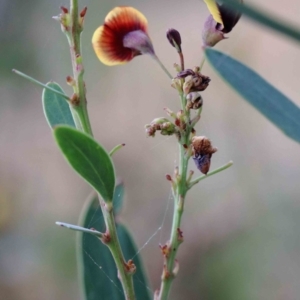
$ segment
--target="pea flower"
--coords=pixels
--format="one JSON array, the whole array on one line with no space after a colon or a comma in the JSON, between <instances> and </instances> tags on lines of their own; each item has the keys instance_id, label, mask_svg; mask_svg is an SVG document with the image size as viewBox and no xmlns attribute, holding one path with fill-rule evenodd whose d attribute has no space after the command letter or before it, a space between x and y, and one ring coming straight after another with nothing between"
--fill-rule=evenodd
<instances>
[{"instance_id":1,"label":"pea flower","mask_svg":"<svg viewBox=\"0 0 300 300\"><path fill-rule=\"evenodd\" d=\"M135 56L143 54L148 54L155 57L155 54L153 46L147 32L147 20L144 15L133 7L119 6L110 11L107 15L102 26L101 26L94 32L92 40L93 47L98 58L101 62L109 66L123 64L132 60Z\"/></svg>"},{"instance_id":2,"label":"pea flower","mask_svg":"<svg viewBox=\"0 0 300 300\"><path fill-rule=\"evenodd\" d=\"M204 25L202 34L202 38L204 46L212 47L220 41L226 38L223 34L229 33L237 23L239 20L241 15L238 11L234 10L229 6L225 3L221 4L214 0L204 0L211 14L207 19ZM235 0L238 2L243 3L243 0Z\"/></svg>"}]
</instances>

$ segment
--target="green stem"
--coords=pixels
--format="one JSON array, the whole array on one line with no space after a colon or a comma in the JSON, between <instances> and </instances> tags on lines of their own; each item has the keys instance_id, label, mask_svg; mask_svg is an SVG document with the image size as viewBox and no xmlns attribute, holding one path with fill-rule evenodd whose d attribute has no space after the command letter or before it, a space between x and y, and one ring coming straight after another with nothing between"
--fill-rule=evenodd
<instances>
[{"instance_id":1,"label":"green stem","mask_svg":"<svg viewBox=\"0 0 300 300\"><path fill-rule=\"evenodd\" d=\"M173 76L171 74L166 68L160 60L155 54L154 56L152 56L153 58L159 65L166 74L170 79L173 79Z\"/></svg>"},{"instance_id":2,"label":"green stem","mask_svg":"<svg viewBox=\"0 0 300 300\"><path fill-rule=\"evenodd\" d=\"M122 251L117 234L114 216L112 206L108 210L106 207L108 206L102 203L102 210L107 230L109 233L110 241L106 244L110 250L113 257L115 261L118 271L118 275L120 279L122 285L126 300L135 300L135 293L133 283L132 273L126 270L126 263ZM100 200L100 195L99 198Z\"/></svg>"},{"instance_id":3,"label":"green stem","mask_svg":"<svg viewBox=\"0 0 300 300\"><path fill-rule=\"evenodd\" d=\"M200 71L201 71L205 63L206 59L206 58L204 55L201 61L200 66L199 65Z\"/></svg>"},{"instance_id":4,"label":"green stem","mask_svg":"<svg viewBox=\"0 0 300 300\"><path fill-rule=\"evenodd\" d=\"M81 122L81 127L83 131L91 135L93 135L88 115L87 106L85 84L83 78L84 70L81 53L81 38L82 27L79 23L78 6L78 0L71 0L70 5L71 27L69 31L66 31L66 35L69 43L70 49L73 72L73 76L75 81L75 90L77 98L77 102L72 105L78 116Z\"/></svg>"},{"instance_id":5,"label":"green stem","mask_svg":"<svg viewBox=\"0 0 300 300\"><path fill-rule=\"evenodd\" d=\"M73 75L75 82L74 90L78 101L71 107L75 111L75 115L80 119L81 127L84 132L93 136L92 128L91 127L87 109L86 93L85 84L83 79L84 69L81 54L81 45L80 36L82 31L82 27L79 23L78 8L78 0L70 0L70 12L72 23L71 29L66 34L70 47L71 56L73 71ZM107 203L100 203L106 225L106 229L110 239L106 244L110 250L117 267L119 276L124 292L126 300L135 300L135 295L132 275L134 274L126 269L127 264L126 264L117 234L114 216L112 206L108 206ZM98 196L100 202L104 201Z\"/></svg>"},{"instance_id":6,"label":"green stem","mask_svg":"<svg viewBox=\"0 0 300 300\"><path fill-rule=\"evenodd\" d=\"M224 170L225 170L233 165L233 162L231 161L226 164L210 172L206 175L203 175L190 182L188 189L190 189L195 185L201 181L207 178Z\"/></svg>"},{"instance_id":7,"label":"green stem","mask_svg":"<svg viewBox=\"0 0 300 300\"><path fill-rule=\"evenodd\" d=\"M181 96L181 102L182 108L185 113L186 117L187 128L182 134L181 139L179 143L180 158L179 165L179 172L177 182L177 186L174 197L174 209L172 225L170 239L167 245L168 247L168 254L164 256L164 268L162 276L162 280L160 289L159 294L157 298L159 300L167 300L171 289L172 283L176 275L176 258L179 247L183 240L181 233L181 223L182 215L184 210L184 206L186 194L188 190L187 182L187 178L188 162L190 157L186 154L186 150L183 145L189 147L191 142L190 137L191 128L189 124L190 114L185 108L186 106L186 100L183 94Z\"/></svg>"},{"instance_id":8,"label":"green stem","mask_svg":"<svg viewBox=\"0 0 300 300\"><path fill-rule=\"evenodd\" d=\"M110 157L111 156L113 156L115 152L116 152L125 146L125 144L120 144L116 146L109 152Z\"/></svg>"}]
</instances>

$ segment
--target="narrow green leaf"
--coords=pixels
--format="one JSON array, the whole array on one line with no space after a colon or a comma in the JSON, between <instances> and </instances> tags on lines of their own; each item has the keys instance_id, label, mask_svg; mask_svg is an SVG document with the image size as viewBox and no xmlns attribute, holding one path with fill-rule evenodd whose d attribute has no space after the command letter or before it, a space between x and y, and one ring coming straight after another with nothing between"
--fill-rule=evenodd
<instances>
[{"instance_id":1,"label":"narrow green leaf","mask_svg":"<svg viewBox=\"0 0 300 300\"><path fill-rule=\"evenodd\" d=\"M276 17L267 15L266 13L262 13L261 10L255 8L247 4L241 4L239 3L235 0L223 0L221 1L233 7L233 8L238 10L245 15L259 23L279 32L285 35L290 37L299 42L300 42L300 31L295 28L295 26L290 25L285 22L286 21L280 20L276 20L277 18Z\"/></svg>"},{"instance_id":2,"label":"narrow green leaf","mask_svg":"<svg viewBox=\"0 0 300 300\"><path fill-rule=\"evenodd\" d=\"M300 109L294 103L255 72L246 66L234 59L218 51L211 49L205 49L206 55L208 60L221 76L226 81L243 97L266 117L285 133L285 134L300 143Z\"/></svg>"},{"instance_id":3,"label":"narrow green leaf","mask_svg":"<svg viewBox=\"0 0 300 300\"><path fill-rule=\"evenodd\" d=\"M77 130L67 126L60 126L54 129L54 136L61 150L68 161L71 165L91 186L95 188L106 202L112 201L115 187L115 176L113 163L109 155L100 144L99 144L90 136Z\"/></svg>"},{"instance_id":4,"label":"narrow green leaf","mask_svg":"<svg viewBox=\"0 0 300 300\"><path fill-rule=\"evenodd\" d=\"M49 125L52 128L58 125L68 125L72 127L75 127L74 121L71 113L69 105L64 97L49 90L44 88L42 96L42 100L44 112ZM65 94L61 87L57 83L53 82L50 82L45 85L53 89L54 89L63 94Z\"/></svg>"},{"instance_id":5,"label":"narrow green leaf","mask_svg":"<svg viewBox=\"0 0 300 300\"><path fill-rule=\"evenodd\" d=\"M123 206L124 194L124 184L122 181L118 183L115 188L113 200L113 204L114 214L117 215L121 212Z\"/></svg>"},{"instance_id":6,"label":"narrow green leaf","mask_svg":"<svg viewBox=\"0 0 300 300\"><path fill-rule=\"evenodd\" d=\"M99 239L87 233L79 233L78 238L77 251L79 263L79 274L85 300L97 300L102 299L124 300L124 294L119 280L117 276L117 271L115 263L109 250ZM149 300L152 299L149 294L149 286L144 273L140 257L136 254L138 250L126 228L123 225L117 224L117 230L123 252L127 261L132 258L137 268L137 272L133 276L135 290L137 299ZM93 228L102 232L105 231L105 225L99 201L94 193L87 201L82 212L79 225L88 228Z\"/></svg>"},{"instance_id":7,"label":"narrow green leaf","mask_svg":"<svg viewBox=\"0 0 300 300\"><path fill-rule=\"evenodd\" d=\"M147 300L154 299L150 295L151 292L147 278L145 274L141 258L138 253L138 249L128 230L125 226L121 224L117 224L117 231L121 246L123 250L124 256L127 261L133 258L134 263L137 269L137 270L133 277L135 293L137 299L143 299Z\"/></svg>"}]
</instances>

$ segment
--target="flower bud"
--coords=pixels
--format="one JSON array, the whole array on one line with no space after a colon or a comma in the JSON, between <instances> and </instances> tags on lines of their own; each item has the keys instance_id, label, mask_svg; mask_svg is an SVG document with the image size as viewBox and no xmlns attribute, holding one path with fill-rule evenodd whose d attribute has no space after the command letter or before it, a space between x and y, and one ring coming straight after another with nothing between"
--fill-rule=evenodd
<instances>
[{"instance_id":1,"label":"flower bud","mask_svg":"<svg viewBox=\"0 0 300 300\"><path fill-rule=\"evenodd\" d=\"M166 34L167 38L172 46L176 48L179 54L180 53L182 52L181 47L181 38L180 34L177 30L172 28L173 29L168 29L167 33Z\"/></svg>"},{"instance_id":2,"label":"flower bud","mask_svg":"<svg viewBox=\"0 0 300 300\"><path fill-rule=\"evenodd\" d=\"M70 30L71 22L71 17L67 8L63 6L61 6L62 13L57 16L53 16L52 18L57 21L61 24L61 30L64 32L66 32Z\"/></svg>"},{"instance_id":3,"label":"flower bud","mask_svg":"<svg viewBox=\"0 0 300 300\"><path fill-rule=\"evenodd\" d=\"M156 118L149 124L145 125L146 133L149 136L155 136L155 132L157 131L161 131L161 134L164 135L171 135L175 133L176 129L175 130L175 125L167 119L165 118Z\"/></svg>"},{"instance_id":4,"label":"flower bud","mask_svg":"<svg viewBox=\"0 0 300 300\"><path fill-rule=\"evenodd\" d=\"M199 109L203 104L203 100L201 95L200 92L191 92L186 96L187 102L187 108L190 109Z\"/></svg>"},{"instance_id":5,"label":"flower bud","mask_svg":"<svg viewBox=\"0 0 300 300\"><path fill-rule=\"evenodd\" d=\"M182 91L182 84L181 79L177 78L176 78L172 79L172 81L171 86L177 90L177 91L181 93Z\"/></svg>"},{"instance_id":6,"label":"flower bud","mask_svg":"<svg viewBox=\"0 0 300 300\"><path fill-rule=\"evenodd\" d=\"M175 133L175 125L173 123L169 122L164 122L166 123L161 124L161 134L164 135L171 135Z\"/></svg>"}]
</instances>

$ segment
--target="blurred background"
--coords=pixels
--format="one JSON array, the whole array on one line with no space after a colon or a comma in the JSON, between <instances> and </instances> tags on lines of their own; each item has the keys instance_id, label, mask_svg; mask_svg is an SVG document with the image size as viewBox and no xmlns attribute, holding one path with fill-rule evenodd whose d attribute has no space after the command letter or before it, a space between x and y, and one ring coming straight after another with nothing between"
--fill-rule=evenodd
<instances>
[{"instance_id":1,"label":"blurred background","mask_svg":"<svg viewBox=\"0 0 300 300\"><path fill-rule=\"evenodd\" d=\"M203 94L204 108L197 132L210 138L219 150L213 157L212 170L232 160L235 166L197 185L188 196L182 225L185 241L179 251L180 272L174 282L171 299L295 300L300 298L300 186L300 148L226 85L206 63L202 72L212 79L210 86ZM55 220L76 223L85 199L91 190L71 169L56 146L44 117L41 102L41 89L13 74L10 69L16 68L44 82L53 80L61 84L67 92L72 93L64 78L72 73L68 46L59 24L50 18L59 14L59 5L70 6L67 0L0 0L0 296L0 300L80 299L75 258L75 233L54 226ZM162 259L158 245L167 241L170 229L172 213L169 185L164 175L173 171L178 155L175 139L157 135L154 139L145 137L144 125L157 117L164 116L163 107L179 110L179 103L175 90L171 88L169 80L151 58L142 56L123 66L109 68L100 63L93 52L90 41L94 31L103 21L108 11L118 5L134 6L148 17L149 31L157 53L169 70L178 59L176 52L168 43L164 33L172 26L181 32L186 63L186 67L191 68L199 64L202 58L201 43L202 25L208 15L207 7L199 0L148 1L80 0L80 6L89 6L82 39L89 111L96 139L109 150L119 143L126 143L126 147L114 156L118 176L124 180L126 188L125 205L121 219L131 230L140 249L148 242L141 252L153 289L158 288L162 269ZM300 106L300 45L243 17L226 40L218 44L217 48L249 65ZM300 27L300 5L298 0L281 1L265 0L253 0L252 3Z\"/></svg>"}]
</instances>

